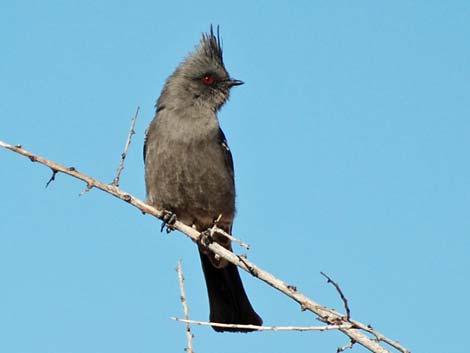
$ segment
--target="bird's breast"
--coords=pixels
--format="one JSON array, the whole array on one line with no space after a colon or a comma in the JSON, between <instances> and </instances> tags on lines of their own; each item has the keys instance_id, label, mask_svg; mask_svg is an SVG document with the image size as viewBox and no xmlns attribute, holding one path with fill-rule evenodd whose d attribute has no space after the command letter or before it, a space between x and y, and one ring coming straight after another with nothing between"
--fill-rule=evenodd
<instances>
[{"instance_id":1,"label":"bird's breast","mask_svg":"<svg viewBox=\"0 0 470 353\"><path fill-rule=\"evenodd\" d=\"M152 125L149 129L146 163L146 182L149 201L158 207L174 211L178 217L178 213L188 215L196 220L209 219L215 219L221 214L224 219L233 219L235 211L235 191L233 175L227 168L224 159L224 152L218 140L217 134L219 127L208 122L197 124L191 125L186 122L176 122L172 124L166 124L165 128L152 130Z\"/></svg>"}]
</instances>

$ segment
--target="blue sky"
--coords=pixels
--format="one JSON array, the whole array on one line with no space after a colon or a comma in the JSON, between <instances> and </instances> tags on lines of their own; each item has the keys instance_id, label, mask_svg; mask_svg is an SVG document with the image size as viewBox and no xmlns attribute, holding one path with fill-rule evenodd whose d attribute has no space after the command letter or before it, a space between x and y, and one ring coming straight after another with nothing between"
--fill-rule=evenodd
<instances>
[{"instance_id":1,"label":"blue sky","mask_svg":"<svg viewBox=\"0 0 470 353\"><path fill-rule=\"evenodd\" d=\"M318 273L323 270L340 283L349 300L353 317L402 342L412 352L467 352L465 320L469 316L470 184L470 96L470 3L466 1L397 1L391 2L359 1L237 2L229 5L214 1L185 2L132 1L3 1L0 5L0 139L15 144L111 183L136 106L141 108L135 136L121 180L122 189L145 198L142 152L144 131L154 114L154 103L166 78L195 45L210 23L221 25L226 65L231 75L247 83L233 90L230 101L218 115L234 156L238 197L234 234L253 245L248 257L325 306L343 309L335 290ZM182 258L191 318L205 320L208 316L208 305L196 247L179 233L159 234L160 222L97 190L78 197L85 185L62 174L45 190L50 171L8 151L0 150L0 192L2 196L0 231L0 352L18 353L182 352L186 342L184 327L168 318L182 315L175 266ZM207 328L195 327L195 352L332 352L349 341L339 333L286 333L218 334ZM267 325L312 325L318 322L293 302L248 275L242 275L249 295Z\"/></svg>"}]
</instances>

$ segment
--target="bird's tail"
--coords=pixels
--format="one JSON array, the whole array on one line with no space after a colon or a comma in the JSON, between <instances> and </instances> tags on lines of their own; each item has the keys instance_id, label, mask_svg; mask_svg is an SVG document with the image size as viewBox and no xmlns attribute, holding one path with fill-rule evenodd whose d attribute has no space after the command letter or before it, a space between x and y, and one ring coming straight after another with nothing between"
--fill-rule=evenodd
<instances>
[{"instance_id":1,"label":"bird's tail","mask_svg":"<svg viewBox=\"0 0 470 353\"><path fill-rule=\"evenodd\" d=\"M210 322L233 324L243 324L262 325L262 320L259 315L255 312L245 292L237 267L231 263L222 268L215 268L205 253L199 251L207 288L209 298L210 310ZM214 330L220 332L228 331L235 332L248 332L254 330L248 329L240 329L213 327Z\"/></svg>"}]
</instances>

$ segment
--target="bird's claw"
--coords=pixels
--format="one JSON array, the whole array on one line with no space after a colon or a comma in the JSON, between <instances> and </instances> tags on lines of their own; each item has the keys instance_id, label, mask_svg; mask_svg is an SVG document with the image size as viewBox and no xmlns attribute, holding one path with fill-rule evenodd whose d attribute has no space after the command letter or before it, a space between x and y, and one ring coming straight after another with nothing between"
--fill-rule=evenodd
<instances>
[{"instance_id":1,"label":"bird's claw","mask_svg":"<svg viewBox=\"0 0 470 353\"><path fill-rule=\"evenodd\" d=\"M206 229L200 233L199 240L200 243L205 247L206 247L213 242L212 234L211 229Z\"/></svg>"},{"instance_id":2,"label":"bird's claw","mask_svg":"<svg viewBox=\"0 0 470 353\"><path fill-rule=\"evenodd\" d=\"M176 214L166 210L164 210L162 220L161 231L162 233L166 226L166 233L169 234L173 229L174 231L174 225L176 221Z\"/></svg>"},{"instance_id":3,"label":"bird's claw","mask_svg":"<svg viewBox=\"0 0 470 353\"><path fill-rule=\"evenodd\" d=\"M227 260L223 258L218 254L213 253L212 250L208 249L209 245L215 242L223 246L215 236L214 228L210 228L201 232L198 241L200 249L209 259L212 264L215 268L224 268L228 264Z\"/></svg>"}]
</instances>

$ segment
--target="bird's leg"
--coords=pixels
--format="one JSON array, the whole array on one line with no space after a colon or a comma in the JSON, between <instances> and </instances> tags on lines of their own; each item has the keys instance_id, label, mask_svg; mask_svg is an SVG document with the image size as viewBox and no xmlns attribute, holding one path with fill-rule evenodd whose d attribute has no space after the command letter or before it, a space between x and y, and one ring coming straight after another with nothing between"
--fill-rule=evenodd
<instances>
[{"instance_id":1,"label":"bird's leg","mask_svg":"<svg viewBox=\"0 0 470 353\"><path fill-rule=\"evenodd\" d=\"M199 246L202 252L206 254L209 259L214 267L218 268L222 268L227 267L228 261L223 258L219 255L212 252L208 247L211 243L215 242L220 245L229 250L231 250L230 241L223 233L219 233L217 225L218 220L215 221L213 226L201 232L198 240Z\"/></svg>"},{"instance_id":2,"label":"bird's leg","mask_svg":"<svg viewBox=\"0 0 470 353\"><path fill-rule=\"evenodd\" d=\"M226 262L223 262L221 258L216 254L215 254L207 247L216 240L213 238L214 232L213 228L208 228L200 233L198 241L199 247L202 252L206 255L212 264L216 268L222 268L226 266Z\"/></svg>"},{"instance_id":3,"label":"bird's leg","mask_svg":"<svg viewBox=\"0 0 470 353\"><path fill-rule=\"evenodd\" d=\"M162 233L164 229L166 226L166 230L167 234L171 232L174 228L173 225L175 224L176 220L176 214L173 213L173 212L166 210L163 211L162 222L161 231Z\"/></svg>"},{"instance_id":4,"label":"bird's leg","mask_svg":"<svg viewBox=\"0 0 470 353\"><path fill-rule=\"evenodd\" d=\"M217 225L220 220L222 216L223 215L219 215L213 222L213 223L212 227L206 229L200 233L199 242L199 243L205 247L206 247L214 241L227 248L229 248L230 244L230 239L226 238L224 234L217 231L220 229Z\"/></svg>"},{"instance_id":5,"label":"bird's leg","mask_svg":"<svg viewBox=\"0 0 470 353\"><path fill-rule=\"evenodd\" d=\"M213 242L212 233L213 233L211 228L208 228L200 233L200 235L198 241L202 246L206 248L207 246Z\"/></svg>"}]
</instances>

